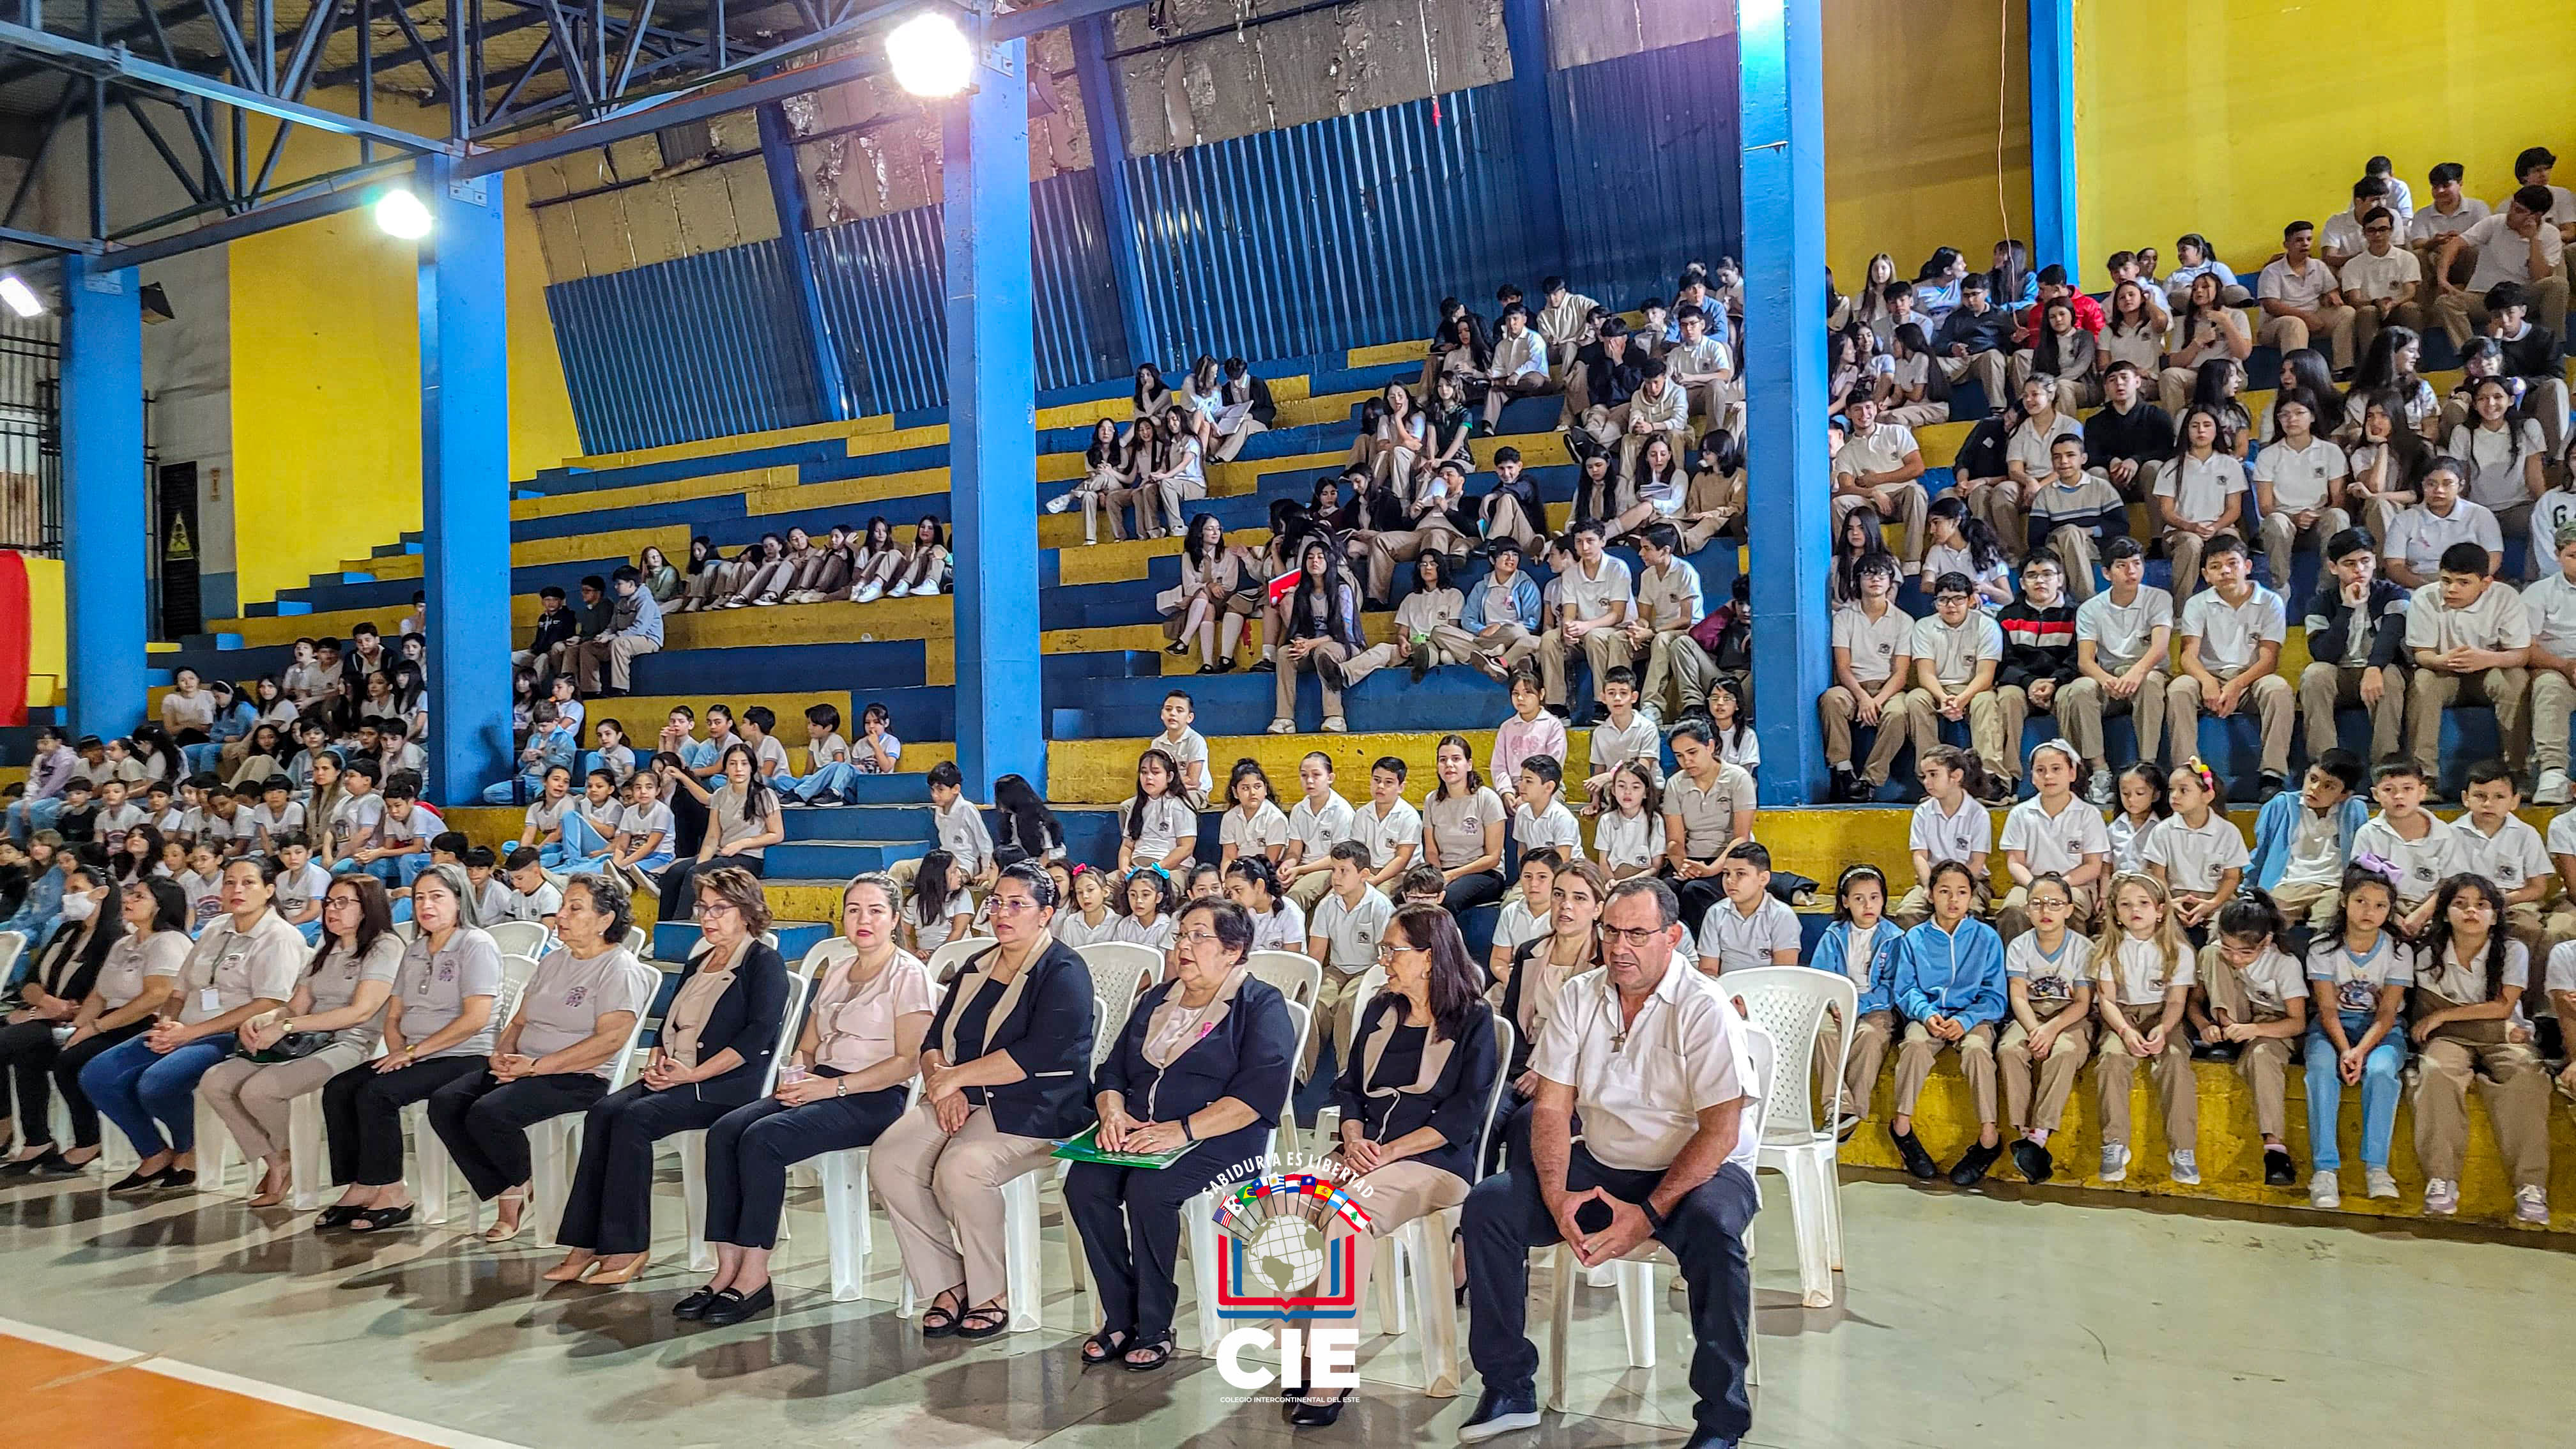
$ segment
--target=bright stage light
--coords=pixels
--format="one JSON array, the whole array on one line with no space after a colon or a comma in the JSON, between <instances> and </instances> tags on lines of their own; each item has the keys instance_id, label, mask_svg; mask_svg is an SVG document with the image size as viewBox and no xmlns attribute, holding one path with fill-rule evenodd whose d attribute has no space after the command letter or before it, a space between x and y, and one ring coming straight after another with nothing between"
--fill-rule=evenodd
<instances>
[{"instance_id":1,"label":"bright stage light","mask_svg":"<svg viewBox=\"0 0 2576 1449\"><path fill-rule=\"evenodd\" d=\"M34 318L46 312L45 304L22 279L14 273L0 277L0 301L20 318Z\"/></svg>"},{"instance_id":2,"label":"bright stage light","mask_svg":"<svg viewBox=\"0 0 2576 1449\"><path fill-rule=\"evenodd\" d=\"M433 219L427 207L409 190L396 189L388 191L374 206L375 221L383 231L397 239L416 240L427 236L432 229Z\"/></svg>"},{"instance_id":3,"label":"bright stage light","mask_svg":"<svg viewBox=\"0 0 2576 1449\"><path fill-rule=\"evenodd\" d=\"M933 11L914 16L888 34L885 47L891 70L901 87L913 94L928 97L953 97L968 88L974 61L971 45L962 30L947 13Z\"/></svg>"}]
</instances>

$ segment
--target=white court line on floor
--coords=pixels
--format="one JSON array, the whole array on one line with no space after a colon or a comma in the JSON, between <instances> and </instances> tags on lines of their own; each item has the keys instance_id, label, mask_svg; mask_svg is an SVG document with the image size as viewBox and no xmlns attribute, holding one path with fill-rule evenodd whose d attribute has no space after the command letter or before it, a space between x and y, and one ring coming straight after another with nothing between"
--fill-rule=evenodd
<instances>
[{"instance_id":1,"label":"white court line on floor","mask_svg":"<svg viewBox=\"0 0 2576 1449\"><path fill-rule=\"evenodd\" d=\"M128 1368L268 1402L380 1432L404 1436L447 1449L525 1449L513 1443L466 1431L432 1424L342 1401L16 1320L0 1316L0 1333L100 1360L110 1367Z\"/></svg>"}]
</instances>

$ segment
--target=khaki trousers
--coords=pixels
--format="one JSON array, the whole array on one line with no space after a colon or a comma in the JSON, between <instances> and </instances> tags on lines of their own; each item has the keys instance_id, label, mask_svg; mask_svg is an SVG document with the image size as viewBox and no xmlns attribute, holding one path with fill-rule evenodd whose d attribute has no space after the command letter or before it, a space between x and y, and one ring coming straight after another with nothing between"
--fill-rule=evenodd
<instances>
[{"instance_id":1,"label":"khaki trousers","mask_svg":"<svg viewBox=\"0 0 2576 1449\"><path fill-rule=\"evenodd\" d=\"M2271 892L2275 903L2294 925L2302 922L2321 930L2341 912L2341 897L2339 887L2331 885L2298 883L2284 883L2275 886Z\"/></svg>"},{"instance_id":2,"label":"khaki trousers","mask_svg":"<svg viewBox=\"0 0 2576 1449\"><path fill-rule=\"evenodd\" d=\"M1896 1027L1893 1012L1883 1009L1862 1013L1855 1028L1840 1083L1843 1111L1867 1117L1876 1083ZM1821 1028L1813 1070L1819 1109L1829 1109L1835 1095L1834 1067L1842 1052L1840 1022L1828 1014Z\"/></svg>"},{"instance_id":3,"label":"khaki trousers","mask_svg":"<svg viewBox=\"0 0 2576 1449\"><path fill-rule=\"evenodd\" d=\"M2465 291L2435 297L2435 312L2444 331L2451 337L2455 349L2464 348L2475 333L2484 329L2490 318L2482 295ZM2528 299L2530 322L2563 338L2570 297L2568 281L2563 275L2541 280L2520 283Z\"/></svg>"},{"instance_id":4,"label":"khaki trousers","mask_svg":"<svg viewBox=\"0 0 2576 1449\"><path fill-rule=\"evenodd\" d=\"M1021 1174L1042 1167L1050 1158L1053 1144L1045 1138L1004 1134L994 1126L990 1108L977 1108L954 1135L940 1130L931 1101L916 1103L879 1137L871 1152L871 1173L892 1222L908 1278L917 1296L925 1300L963 1283L967 1305L980 1304L1003 1296L1006 1285L1006 1241L1002 1187Z\"/></svg>"},{"instance_id":5,"label":"khaki trousers","mask_svg":"<svg viewBox=\"0 0 2576 1449\"><path fill-rule=\"evenodd\" d=\"M1349 651L1338 641L1326 638L1315 640L1301 662L1292 660L1284 649L1275 657L1275 718L1294 721L1297 680L1300 671L1315 671L1322 693L1322 714L1327 719L1340 718L1343 712L1341 687L1317 665L1327 658L1337 667L1349 658Z\"/></svg>"},{"instance_id":6,"label":"khaki trousers","mask_svg":"<svg viewBox=\"0 0 2576 1449\"><path fill-rule=\"evenodd\" d=\"M2017 779L2019 775L2018 748L2026 702L2007 701L2002 691L1989 689L1969 699L1965 713L1973 749L1989 774L2005 779ZM1933 694L1919 687L1908 690L1904 698L1924 719L1923 731L1936 739L1940 723L1944 717Z\"/></svg>"},{"instance_id":7,"label":"khaki trousers","mask_svg":"<svg viewBox=\"0 0 2576 1449\"><path fill-rule=\"evenodd\" d=\"M2319 510L2315 521L2305 530L2299 529L2289 512L2265 513L2259 525L2260 543L2266 555L2275 592L2285 592L2290 586L2293 551L2304 541L2311 544L2321 555L2326 542L2350 526L2351 516L2345 509L2329 507Z\"/></svg>"},{"instance_id":8,"label":"khaki trousers","mask_svg":"<svg viewBox=\"0 0 2576 1449\"><path fill-rule=\"evenodd\" d=\"M2295 713L2295 690L2276 673L2255 680L2240 707L2240 712L2249 704L2260 720L2261 743L2260 768L2267 773L2287 776ZM2202 686L2195 676L2186 675L2175 678L2166 692L2167 715L2166 736L2169 755L2183 759L2198 753L2198 728L2203 702ZM2218 674L2223 682L2232 681L2234 674Z\"/></svg>"},{"instance_id":9,"label":"khaki trousers","mask_svg":"<svg viewBox=\"0 0 2576 1449\"><path fill-rule=\"evenodd\" d=\"M2344 706L2362 705L2361 682L2368 670L2319 661L2308 664L2301 674L2298 687L2299 710L2305 722L2305 744L2311 760L2339 744L2335 711ZM2399 753L2406 698L2406 672L2394 664L2379 670L2384 687L2378 704L2371 708L2370 764L2377 765L2395 759Z\"/></svg>"},{"instance_id":10,"label":"khaki trousers","mask_svg":"<svg viewBox=\"0 0 2576 1449\"><path fill-rule=\"evenodd\" d=\"M2169 1150L2196 1150L2198 1121L2196 1085L2184 1023L2178 1022L2162 1053L2150 1065L2150 1074L2158 1095ZM2105 1145L2128 1145L2132 1140L2132 1089L2138 1064L2125 1041L2112 1031L2102 1032L2096 1065ZM2161 1001L2151 1006L2123 1009L2132 1022L2160 1019L2163 1008Z\"/></svg>"},{"instance_id":11,"label":"khaki trousers","mask_svg":"<svg viewBox=\"0 0 2576 1449\"><path fill-rule=\"evenodd\" d=\"M1301 1083L1311 1077L1318 1063L1322 1044L1328 1040L1335 1043L1337 1062L1343 1029L1361 1002L1355 1001L1359 983L1365 971L1344 972L1327 963L1320 982L1312 1021L1298 1068L1298 1078Z\"/></svg>"},{"instance_id":12,"label":"khaki trousers","mask_svg":"<svg viewBox=\"0 0 2576 1449\"><path fill-rule=\"evenodd\" d=\"M2562 671L2552 670L2531 671L2530 703L2527 724L2530 740L2530 766L2536 773L2569 768L2570 713L2576 713L2576 687Z\"/></svg>"},{"instance_id":13,"label":"khaki trousers","mask_svg":"<svg viewBox=\"0 0 2576 1449\"><path fill-rule=\"evenodd\" d=\"M631 688L632 660L639 655L657 652L662 648L660 642L635 633L624 633L606 638L584 641L580 646L577 688L585 695L597 694L601 687L604 668L606 686L623 692Z\"/></svg>"},{"instance_id":14,"label":"khaki trousers","mask_svg":"<svg viewBox=\"0 0 2576 1449\"><path fill-rule=\"evenodd\" d=\"M2202 583L2200 561L2206 540L2193 532L2167 527L2161 534L2162 547L2171 567L2170 590L2178 617L2181 605Z\"/></svg>"},{"instance_id":15,"label":"khaki trousers","mask_svg":"<svg viewBox=\"0 0 2576 1449\"><path fill-rule=\"evenodd\" d=\"M237 1056L220 1061L199 1079L198 1091L231 1133L246 1162L283 1159L288 1153L291 1106L295 1098L319 1092L330 1079L362 1063L368 1053L353 1044L333 1043L303 1058L265 1065Z\"/></svg>"},{"instance_id":16,"label":"khaki trousers","mask_svg":"<svg viewBox=\"0 0 2576 1449\"><path fill-rule=\"evenodd\" d=\"M1886 784L1894 757L1910 738L1919 757L1938 743L1934 716L1919 707L1920 690L1902 691L1883 708L1870 754L1859 770L1861 780L1873 786ZM1859 702L1848 688L1838 684L1825 691L1818 703L1828 765L1851 763L1853 750L1852 729ZM1885 683L1862 682L1873 693Z\"/></svg>"},{"instance_id":17,"label":"khaki trousers","mask_svg":"<svg viewBox=\"0 0 2576 1449\"><path fill-rule=\"evenodd\" d=\"M1535 649L1535 638L1514 621L1494 626L1485 635L1472 634L1456 623L1440 625L1430 631L1433 645L1463 662L1492 662L1501 660L1517 646L1526 642Z\"/></svg>"},{"instance_id":18,"label":"khaki trousers","mask_svg":"<svg viewBox=\"0 0 2576 1449\"><path fill-rule=\"evenodd\" d=\"M1426 550L1443 553L1462 553L1466 546L1463 537L1441 517L1421 520L1419 527L1411 530L1377 533L1368 542L1367 585L1369 597L1378 600L1389 600L1398 564L1412 563Z\"/></svg>"},{"instance_id":19,"label":"khaki trousers","mask_svg":"<svg viewBox=\"0 0 2576 1449\"><path fill-rule=\"evenodd\" d=\"M2333 368L2339 372L2352 367L2356 317L2350 306L2315 308L2327 338L2327 348ZM2304 318L2293 316L2268 316L2263 318L2257 338L2258 344L2273 346L2284 353L2312 346L2315 331Z\"/></svg>"},{"instance_id":20,"label":"khaki trousers","mask_svg":"<svg viewBox=\"0 0 2576 1449\"><path fill-rule=\"evenodd\" d=\"M1997 1083L1994 1024L1986 1023L1971 1028L1963 1039L1956 1044L1935 1040L1921 1022L1906 1024L1897 1055L1895 1113L1900 1116L1911 1116L1922 1088L1942 1051L1956 1049L1963 1074L1967 1077L1980 1127L1997 1124Z\"/></svg>"},{"instance_id":21,"label":"khaki trousers","mask_svg":"<svg viewBox=\"0 0 2576 1449\"><path fill-rule=\"evenodd\" d=\"M2382 300L2361 302L2354 307L2353 341L2356 356L2366 357L2380 331L2390 325L2406 327L2422 334L2438 323L2430 309L2416 303L2398 303Z\"/></svg>"},{"instance_id":22,"label":"khaki trousers","mask_svg":"<svg viewBox=\"0 0 2576 1449\"><path fill-rule=\"evenodd\" d=\"M2103 397L2100 385L2090 376L2059 377L2058 405L2068 409L2091 408L2101 403ZM2037 369L2037 355L2031 348L2015 351L2008 364L2007 381L2013 397L2018 398L2022 387Z\"/></svg>"},{"instance_id":23,"label":"khaki trousers","mask_svg":"<svg viewBox=\"0 0 2576 1449\"><path fill-rule=\"evenodd\" d=\"M1390 642L1376 645L1352 657L1343 667L1345 686L1352 685L1379 669L1408 663L1413 655L1410 647ZM1431 667L1468 662L1472 654L1454 654L1443 648L1436 640L1426 646Z\"/></svg>"},{"instance_id":24,"label":"khaki trousers","mask_svg":"<svg viewBox=\"0 0 2576 1449\"><path fill-rule=\"evenodd\" d=\"M1483 507L1487 539L1510 538L1520 545L1525 555L1531 555L1545 524L1545 517L1531 518L1516 495L1498 491L1489 494Z\"/></svg>"},{"instance_id":25,"label":"khaki trousers","mask_svg":"<svg viewBox=\"0 0 2576 1449\"><path fill-rule=\"evenodd\" d=\"M2096 578L2099 556L2093 535L2085 529L2069 525L2055 528L2047 535L2046 546L2060 559L2066 579L2069 598L2078 605L2089 600L2097 590Z\"/></svg>"},{"instance_id":26,"label":"khaki trousers","mask_svg":"<svg viewBox=\"0 0 2576 1449\"><path fill-rule=\"evenodd\" d=\"M1287 894L1302 910L1310 915L1314 906L1330 889L1330 869L1321 869L1299 877L1288 885Z\"/></svg>"},{"instance_id":27,"label":"khaki trousers","mask_svg":"<svg viewBox=\"0 0 2576 1449\"><path fill-rule=\"evenodd\" d=\"M1578 641L1590 669L1593 692L1597 698L1601 682L1610 668L1633 666L1634 652L1619 631L1607 627L1591 630ZM1564 705L1567 701L1567 661L1571 646L1560 630L1550 630L1540 637L1536 651L1539 662L1545 699L1549 704Z\"/></svg>"},{"instance_id":28,"label":"khaki trousers","mask_svg":"<svg viewBox=\"0 0 2576 1449\"><path fill-rule=\"evenodd\" d=\"M2509 767L2519 770L2528 745L2522 716L2529 690L2529 670L2521 668L2492 669L2469 675L2458 675L2428 668L2416 670L2407 707L2409 752L2429 779L2437 778L2442 713L2456 704L2487 704L2493 709L2503 755Z\"/></svg>"},{"instance_id":29,"label":"khaki trousers","mask_svg":"<svg viewBox=\"0 0 2576 1449\"><path fill-rule=\"evenodd\" d=\"M1663 712L1668 687L1678 698L1678 713L1663 713L1668 720L1705 708L1708 692L1716 674L1714 663L1703 649L1683 631L1657 631L1650 639L1645 679L1641 689L1641 701Z\"/></svg>"},{"instance_id":30,"label":"khaki trousers","mask_svg":"<svg viewBox=\"0 0 2576 1449\"><path fill-rule=\"evenodd\" d=\"M1977 381L1984 393L1990 408L2000 409L2012 398L2007 388L2007 360L2001 351L1989 349L1972 353L1964 359L1945 357L1936 359L1946 378L1953 384L1972 378Z\"/></svg>"},{"instance_id":31,"label":"khaki trousers","mask_svg":"<svg viewBox=\"0 0 2576 1449\"><path fill-rule=\"evenodd\" d=\"M2033 1064L2030 1035L2016 1018L2006 1026L1997 1057L2009 1125L2017 1132L2060 1130L2077 1075L2091 1053L2092 1023L2079 1019L2057 1035L2045 1060ZM2037 1090L2034 1104L2034 1078Z\"/></svg>"},{"instance_id":32,"label":"khaki trousers","mask_svg":"<svg viewBox=\"0 0 2576 1449\"><path fill-rule=\"evenodd\" d=\"M2468 1141L2467 1093L2473 1080L2485 1101L2508 1175L2514 1188L2548 1185L2547 1111L2551 1081L2532 1045L2503 1042L2500 1020L2460 1024L2466 1031L2443 1031L2423 1046L2413 1104L2416 1154L2425 1177L2457 1183L2463 1172Z\"/></svg>"},{"instance_id":33,"label":"khaki trousers","mask_svg":"<svg viewBox=\"0 0 2576 1449\"><path fill-rule=\"evenodd\" d=\"M2286 1141L2285 1080L2292 1042L2281 1037L2240 1043L2235 1068L2253 1096L2258 1129L2267 1142ZM2240 972L2226 960L2214 941L2199 952L2198 977L2210 1008L2237 1024L2258 1024L2283 1020L2282 1014L2258 1011L2251 1005Z\"/></svg>"},{"instance_id":34,"label":"khaki trousers","mask_svg":"<svg viewBox=\"0 0 2576 1449\"><path fill-rule=\"evenodd\" d=\"M2101 683L2087 676L2071 681L2058 695L2056 712L2065 736L2089 764L2108 765L2103 726L2105 716L2130 715L2135 727L2137 759L2157 761L2163 733L2166 694L2171 679L2162 669L2151 670L2128 699L2113 698Z\"/></svg>"}]
</instances>

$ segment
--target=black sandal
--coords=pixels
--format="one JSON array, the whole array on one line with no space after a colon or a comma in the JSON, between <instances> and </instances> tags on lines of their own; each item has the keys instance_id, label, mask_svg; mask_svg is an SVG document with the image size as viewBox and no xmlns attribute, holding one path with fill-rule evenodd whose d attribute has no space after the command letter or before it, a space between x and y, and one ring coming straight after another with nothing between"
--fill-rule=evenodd
<instances>
[{"instance_id":1,"label":"black sandal","mask_svg":"<svg viewBox=\"0 0 2576 1449\"><path fill-rule=\"evenodd\" d=\"M348 1226L364 1209L353 1205L335 1204L320 1211L312 1225L312 1230L318 1232L336 1230Z\"/></svg>"},{"instance_id":2,"label":"black sandal","mask_svg":"<svg viewBox=\"0 0 2576 1449\"><path fill-rule=\"evenodd\" d=\"M964 1340L980 1340L993 1337L1006 1331L1010 1321L1009 1308L989 1306L975 1307L962 1315L954 1331L955 1336Z\"/></svg>"},{"instance_id":3,"label":"black sandal","mask_svg":"<svg viewBox=\"0 0 2576 1449\"><path fill-rule=\"evenodd\" d=\"M1166 1366L1175 1353L1174 1335L1168 1330L1152 1341L1133 1343L1127 1348L1126 1353L1148 1353L1150 1357L1140 1362L1122 1355L1120 1359L1121 1366L1128 1371L1140 1373L1156 1371Z\"/></svg>"},{"instance_id":4,"label":"black sandal","mask_svg":"<svg viewBox=\"0 0 2576 1449\"><path fill-rule=\"evenodd\" d=\"M350 1224L351 1231L359 1232L379 1232L403 1225L411 1221L416 1211L416 1204L406 1204L396 1207L366 1209L358 1212Z\"/></svg>"},{"instance_id":5,"label":"black sandal","mask_svg":"<svg viewBox=\"0 0 2576 1449\"><path fill-rule=\"evenodd\" d=\"M1086 1366L1097 1366L1123 1354L1129 1335L1126 1331L1104 1329L1086 1338L1080 1349L1081 1359Z\"/></svg>"},{"instance_id":6,"label":"black sandal","mask_svg":"<svg viewBox=\"0 0 2576 1449\"><path fill-rule=\"evenodd\" d=\"M932 1304L923 1313L920 1325L921 1336L925 1339L949 1338L957 1333L963 1294L962 1285L936 1295ZM961 1300L958 1307L949 1307L938 1301L947 1297L951 1293L956 1293Z\"/></svg>"}]
</instances>

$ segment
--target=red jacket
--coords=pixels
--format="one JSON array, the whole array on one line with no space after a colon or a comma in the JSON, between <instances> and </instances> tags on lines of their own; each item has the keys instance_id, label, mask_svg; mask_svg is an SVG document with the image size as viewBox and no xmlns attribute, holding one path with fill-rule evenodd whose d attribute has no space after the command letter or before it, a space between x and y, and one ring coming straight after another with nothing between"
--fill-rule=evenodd
<instances>
[{"instance_id":1,"label":"red jacket","mask_svg":"<svg viewBox=\"0 0 2576 1449\"><path fill-rule=\"evenodd\" d=\"M2106 317L2099 303L2085 293L2075 292L2068 298L2077 327L2098 337L2106 322ZM2046 307L2042 304L2028 307L2019 345L2023 349L2035 348L2043 325Z\"/></svg>"}]
</instances>

